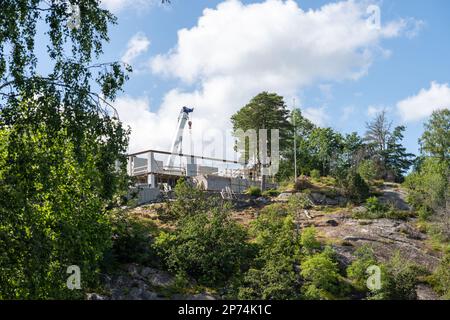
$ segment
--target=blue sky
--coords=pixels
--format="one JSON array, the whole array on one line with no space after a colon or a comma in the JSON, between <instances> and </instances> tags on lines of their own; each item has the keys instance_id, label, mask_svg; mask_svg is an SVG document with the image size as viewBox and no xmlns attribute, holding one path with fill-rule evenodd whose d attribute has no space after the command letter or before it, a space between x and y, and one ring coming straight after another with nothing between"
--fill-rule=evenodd
<instances>
[{"instance_id":1,"label":"blue sky","mask_svg":"<svg viewBox=\"0 0 450 320\"><path fill-rule=\"evenodd\" d=\"M126 59L135 70L116 104L122 118L133 130L130 148L134 151L147 148L167 148L174 130L178 110L183 105L192 105L197 108L193 116L194 141L199 144L207 129L229 130L228 116L244 105L255 93L265 90L280 92L290 106L294 97L305 115L320 125L330 126L342 132L356 131L363 135L365 123L379 110L386 108L394 125L406 124L405 144L410 152L418 153L417 141L423 130L423 123L434 109L450 106L450 2L446 0L334 1L312 0L282 1L275 0L261 1L173 0L171 5L156 5L154 0L103 0L105 5L117 15L119 24L111 28L111 42L105 46L103 61ZM381 16L381 29L375 33L364 29L363 23L367 17L365 10L371 4L379 5ZM203 27L196 28L201 17Z\"/></svg>"}]
</instances>

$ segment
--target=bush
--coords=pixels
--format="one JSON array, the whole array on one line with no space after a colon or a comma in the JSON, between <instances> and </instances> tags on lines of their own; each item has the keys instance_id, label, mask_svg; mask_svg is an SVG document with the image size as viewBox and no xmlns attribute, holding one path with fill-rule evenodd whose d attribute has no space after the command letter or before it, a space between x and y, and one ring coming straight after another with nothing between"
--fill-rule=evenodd
<instances>
[{"instance_id":1,"label":"bush","mask_svg":"<svg viewBox=\"0 0 450 320\"><path fill-rule=\"evenodd\" d=\"M366 245L364 245L357 249L355 253L356 258L347 268L347 276L352 282L355 288L359 291L365 292L368 290L366 282L368 278L367 269L369 266L377 264L372 248Z\"/></svg>"},{"instance_id":2,"label":"bush","mask_svg":"<svg viewBox=\"0 0 450 320\"><path fill-rule=\"evenodd\" d=\"M312 208L313 203L312 202L308 196L308 195L301 193L291 195L288 199L288 208L291 213L296 214L301 210L305 209L309 209Z\"/></svg>"},{"instance_id":3,"label":"bush","mask_svg":"<svg viewBox=\"0 0 450 320\"><path fill-rule=\"evenodd\" d=\"M450 300L450 252L447 252L434 272L429 278L429 282L433 287L436 292L441 295L443 299Z\"/></svg>"},{"instance_id":4,"label":"bush","mask_svg":"<svg viewBox=\"0 0 450 320\"><path fill-rule=\"evenodd\" d=\"M301 267L301 274L305 282L302 290L306 299L333 299L336 294L339 294L340 290L340 277L337 263L333 261L331 249L328 248L320 253L311 256L302 262Z\"/></svg>"},{"instance_id":5,"label":"bush","mask_svg":"<svg viewBox=\"0 0 450 320\"><path fill-rule=\"evenodd\" d=\"M273 203L268 205L261 209L260 214L258 218L260 220L257 220L258 222L267 218L270 217L274 219L278 219L281 217L286 217L288 213L287 210L286 206L282 203ZM256 224L257 222L253 223Z\"/></svg>"},{"instance_id":6,"label":"bush","mask_svg":"<svg viewBox=\"0 0 450 320\"><path fill-rule=\"evenodd\" d=\"M372 183L377 176L377 167L374 161L370 160L363 160L359 165L357 169L358 174L368 183Z\"/></svg>"},{"instance_id":7,"label":"bush","mask_svg":"<svg viewBox=\"0 0 450 320\"><path fill-rule=\"evenodd\" d=\"M317 232L315 228L316 227L311 226L302 230L300 241L302 248L303 252L309 255L314 253L320 250L321 246L320 242L317 239Z\"/></svg>"},{"instance_id":8,"label":"bush","mask_svg":"<svg viewBox=\"0 0 450 320\"><path fill-rule=\"evenodd\" d=\"M177 183L174 190L175 196L175 201L166 201L166 205L158 210L159 216L160 218L165 219L165 218L175 220L180 219L186 216L203 212L207 212L210 208L215 206L220 207L224 204L218 196L207 195L204 191L196 187L189 181L183 178L180 178Z\"/></svg>"},{"instance_id":9,"label":"bush","mask_svg":"<svg viewBox=\"0 0 450 320\"><path fill-rule=\"evenodd\" d=\"M263 194L262 193L260 188L255 186L252 186L248 188L245 193L251 196L255 197L259 197Z\"/></svg>"},{"instance_id":10,"label":"bush","mask_svg":"<svg viewBox=\"0 0 450 320\"><path fill-rule=\"evenodd\" d=\"M368 211L372 213L383 212L387 211L387 209L385 205L381 203L377 197L371 197L367 199L366 202L365 206Z\"/></svg>"},{"instance_id":11,"label":"bush","mask_svg":"<svg viewBox=\"0 0 450 320\"><path fill-rule=\"evenodd\" d=\"M414 172L407 176L403 185L408 191L407 201L417 210L422 210L425 212L436 212L441 208L445 208L446 195L448 192L448 182L449 170L447 164L444 162L440 162L436 159L432 158L426 158L421 165L419 171Z\"/></svg>"},{"instance_id":12,"label":"bush","mask_svg":"<svg viewBox=\"0 0 450 320\"><path fill-rule=\"evenodd\" d=\"M310 174L311 178L315 180L319 180L321 176L320 173L320 171L316 169L312 169L314 170L311 170Z\"/></svg>"},{"instance_id":13,"label":"bush","mask_svg":"<svg viewBox=\"0 0 450 320\"><path fill-rule=\"evenodd\" d=\"M206 213L198 213L184 217L179 222L176 231L172 233L163 232L156 238L154 246L170 271L176 273L183 272L197 279L200 284L211 286L222 284L235 274L241 272L241 267L247 263L248 247L246 243L246 233L244 229L231 219L228 212L223 212L217 209L212 209L210 214Z\"/></svg>"},{"instance_id":14,"label":"bush","mask_svg":"<svg viewBox=\"0 0 450 320\"><path fill-rule=\"evenodd\" d=\"M290 260L285 257L278 257L278 259L267 260L261 268L252 268L246 272L242 281L239 285L237 299L250 300L270 300L283 300L300 299L300 279Z\"/></svg>"},{"instance_id":15,"label":"bush","mask_svg":"<svg viewBox=\"0 0 450 320\"><path fill-rule=\"evenodd\" d=\"M109 264L114 263L130 263L132 262L144 265L151 265L159 268L159 260L156 252L152 249L151 245L153 241L153 233L155 233L157 229L152 221L145 221L136 219L126 214L120 212L113 217L112 222L114 238L111 255L112 254L113 261L108 261Z\"/></svg>"},{"instance_id":16,"label":"bush","mask_svg":"<svg viewBox=\"0 0 450 320\"><path fill-rule=\"evenodd\" d=\"M274 189L270 189L265 191L262 193L263 196L268 197L275 197L279 195L281 193L278 190Z\"/></svg>"},{"instance_id":17,"label":"bush","mask_svg":"<svg viewBox=\"0 0 450 320\"><path fill-rule=\"evenodd\" d=\"M380 266L381 270L381 289L373 292L370 299L379 300L414 300L417 298L416 291L416 287L419 282L418 277L424 273L419 267L401 258L400 253L396 252L392 258L387 263Z\"/></svg>"},{"instance_id":18,"label":"bush","mask_svg":"<svg viewBox=\"0 0 450 320\"><path fill-rule=\"evenodd\" d=\"M339 179L339 184L343 191L343 194L350 199L357 202L361 202L365 200L369 195L369 187L362 177L356 172L351 171L343 178Z\"/></svg>"},{"instance_id":19,"label":"bush","mask_svg":"<svg viewBox=\"0 0 450 320\"><path fill-rule=\"evenodd\" d=\"M294 266L300 262L300 244L295 234L296 229L291 215L284 216L280 215L276 210L270 210L259 216L252 226L251 231L254 237L258 252L257 256L253 263L252 267L245 273L237 291L237 295L239 299L296 299L300 297L300 288L301 278Z\"/></svg>"}]
</instances>

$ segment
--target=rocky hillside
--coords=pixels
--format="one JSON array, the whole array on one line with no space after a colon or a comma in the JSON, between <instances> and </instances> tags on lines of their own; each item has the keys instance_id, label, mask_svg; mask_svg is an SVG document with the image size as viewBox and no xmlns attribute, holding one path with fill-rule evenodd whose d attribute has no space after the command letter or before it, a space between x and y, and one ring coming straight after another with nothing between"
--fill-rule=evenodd
<instances>
[{"instance_id":1,"label":"rocky hillside","mask_svg":"<svg viewBox=\"0 0 450 320\"><path fill-rule=\"evenodd\" d=\"M331 245L335 252L341 267L346 268L355 258L354 252L363 245L367 245L373 248L376 259L382 262L388 261L397 251L405 259L426 269L431 273L438 265L442 255L439 251L433 250L427 235L421 232L417 225L417 219L411 214L410 209L405 200L405 194L396 184L385 184L379 187L378 200L383 204L395 207L400 216L374 218L367 215L368 209L364 206L355 206L347 205L345 198L326 189L316 188L306 194L311 202L311 207L307 209L300 209L295 220L299 230L313 225L317 230L319 239L322 243ZM92 294L87 297L91 299L221 299L221 293L197 285L195 280L191 279L187 282L180 284L174 275L154 267L132 262L122 264L113 273L104 276L104 292L100 294ZM248 226L266 206L276 203L284 204L295 192L291 190L274 197L244 198L236 202L232 217L242 225ZM130 209L129 213L137 219L150 221L163 228L171 228L164 224L157 209L161 204L153 204ZM417 288L417 299L439 299L438 295L427 284L420 284Z\"/></svg>"}]
</instances>

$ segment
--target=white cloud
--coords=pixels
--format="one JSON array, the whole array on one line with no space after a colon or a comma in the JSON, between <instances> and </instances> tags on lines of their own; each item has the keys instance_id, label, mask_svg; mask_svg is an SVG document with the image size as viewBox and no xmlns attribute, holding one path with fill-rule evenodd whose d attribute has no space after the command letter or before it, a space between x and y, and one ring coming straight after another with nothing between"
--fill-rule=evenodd
<instances>
[{"instance_id":1,"label":"white cloud","mask_svg":"<svg viewBox=\"0 0 450 320\"><path fill-rule=\"evenodd\" d=\"M405 23L401 20L388 22L378 30L366 26L366 4L349 0L325 5L317 10L304 11L293 1L268 0L264 2L245 5L237 0L229 0L221 3L214 9L205 9L196 26L178 31L178 40L176 46L166 53L152 58L149 65L154 73L179 79L186 84L195 84L195 90L185 90L181 87L172 90L166 94L160 107L151 117L145 113L143 118L150 118L147 127L155 133L144 138L147 148L156 145L168 148L180 108L185 105L195 106L193 130L194 141L198 141L202 131L226 130L231 127L230 116L261 91L277 92L285 97L287 104L304 86L346 80L354 80L366 74L375 58L384 55L381 40L403 35L406 31ZM328 119L325 108L306 108L303 113L317 124L325 124ZM143 141L134 145L144 145Z\"/></svg>"},{"instance_id":2,"label":"white cloud","mask_svg":"<svg viewBox=\"0 0 450 320\"><path fill-rule=\"evenodd\" d=\"M325 109L326 108L306 108L302 110L305 117L315 124L319 126L326 126L328 122L329 118Z\"/></svg>"},{"instance_id":3,"label":"white cloud","mask_svg":"<svg viewBox=\"0 0 450 320\"><path fill-rule=\"evenodd\" d=\"M433 81L431 84L429 89L421 89L419 93L413 96L407 98L397 103L397 109L402 118L405 122L412 121L419 121L431 115L433 111L441 109L450 109L450 88L448 83L442 84Z\"/></svg>"},{"instance_id":4,"label":"white cloud","mask_svg":"<svg viewBox=\"0 0 450 320\"><path fill-rule=\"evenodd\" d=\"M339 79L357 79L366 73L376 54L380 52L379 44L380 40L397 36L406 26L403 20L391 22L377 30L366 25L366 5L359 2L348 1L329 4L317 10L304 11L293 1L268 0L262 3L243 5L239 0L231 0L220 3L216 9L205 9L196 26L190 29L183 29L178 32L178 45L167 54L155 57L150 64L154 72L179 77L188 83L217 76L230 75L244 76L250 74L267 84L272 85L282 80L291 88L308 84L320 79L334 80Z\"/></svg>"},{"instance_id":5,"label":"white cloud","mask_svg":"<svg viewBox=\"0 0 450 320\"><path fill-rule=\"evenodd\" d=\"M138 56L146 52L147 52L149 45L150 47L150 42L146 35L141 32L139 32L133 36L128 42L127 47L127 49L125 53L122 57L121 59L122 61L131 65Z\"/></svg>"}]
</instances>

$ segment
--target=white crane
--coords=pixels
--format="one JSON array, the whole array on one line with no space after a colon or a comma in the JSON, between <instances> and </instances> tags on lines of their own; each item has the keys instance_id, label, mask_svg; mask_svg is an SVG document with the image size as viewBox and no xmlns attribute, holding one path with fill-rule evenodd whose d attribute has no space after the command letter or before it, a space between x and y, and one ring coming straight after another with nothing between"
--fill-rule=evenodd
<instances>
[{"instance_id":1,"label":"white crane","mask_svg":"<svg viewBox=\"0 0 450 320\"><path fill-rule=\"evenodd\" d=\"M173 167L174 161L174 154L182 154L182 149L183 133L186 123L189 119L189 114L193 112L195 108L189 108L185 106L181 110L178 119L177 129L175 133L170 151L171 153L168 158L166 165L169 168ZM189 121L189 128L191 125L191 121Z\"/></svg>"}]
</instances>

